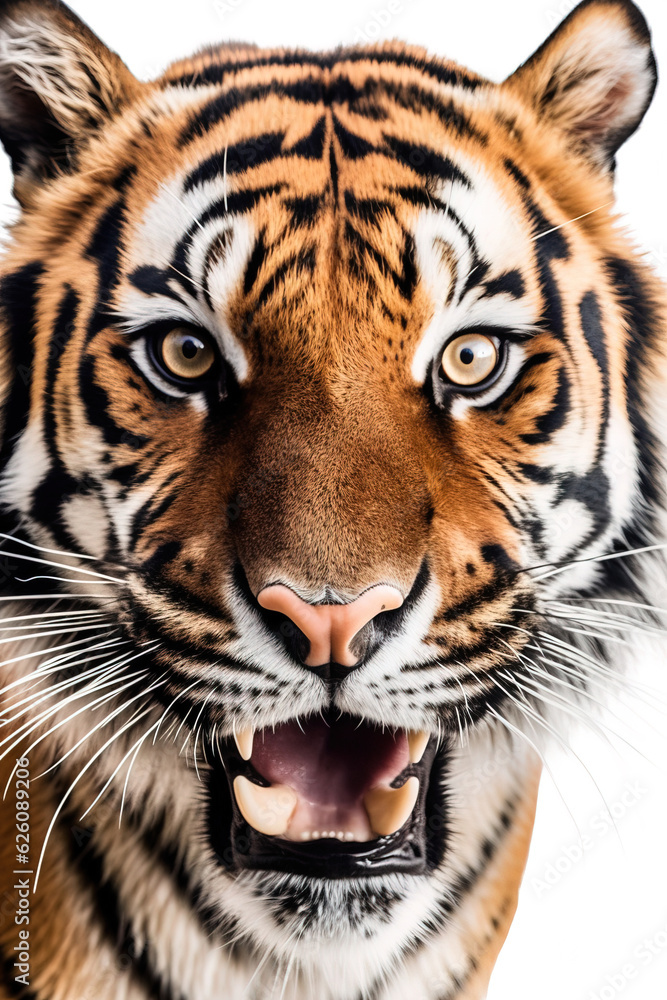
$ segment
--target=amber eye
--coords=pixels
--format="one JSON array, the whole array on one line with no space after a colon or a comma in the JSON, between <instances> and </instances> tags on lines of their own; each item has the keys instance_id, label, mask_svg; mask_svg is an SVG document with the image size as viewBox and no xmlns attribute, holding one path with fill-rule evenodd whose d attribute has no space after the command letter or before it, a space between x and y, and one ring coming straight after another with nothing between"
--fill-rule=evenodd
<instances>
[{"instance_id":1,"label":"amber eye","mask_svg":"<svg viewBox=\"0 0 667 1000\"><path fill-rule=\"evenodd\" d=\"M497 367L499 359L499 351L494 340L485 335L472 332L456 337L448 343L443 353L441 364L443 374L454 385L469 387L481 384L489 378Z\"/></svg>"},{"instance_id":2,"label":"amber eye","mask_svg":"<svg viewBox=\"0 0 667 1000\"><path fill-rule=\"evenodd\" d=\"M216 363L216 350L206 335L184 327L175 327L167 332L162 338L159 345L159 357L166 372L179 380L200 380L210 373Z\"/></svg>"}]
</instances>

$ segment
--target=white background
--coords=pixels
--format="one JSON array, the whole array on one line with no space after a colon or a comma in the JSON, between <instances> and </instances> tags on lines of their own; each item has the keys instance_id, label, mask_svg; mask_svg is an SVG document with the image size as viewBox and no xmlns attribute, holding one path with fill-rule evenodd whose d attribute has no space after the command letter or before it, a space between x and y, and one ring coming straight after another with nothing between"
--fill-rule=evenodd
<instances>
[{"instance_id":1,"label":"white background","mask_svg":"<svg viewBox=\"0 0 667 1000\"><path fill-rule=\"evenodd\" d=\"M536 831L517 917L493 978L488 1000L667 1000L667 985L667 726L667 663L663 654L639 653L641 681L660 690L664 704L651 692L647 701L614 707L625 722L609 721L636 749L615 738L612 748L588 732L569 738L581 760L554 750L549 761L559 792L548 774L543 781ZM337 44L397 37L426 46L491 78L500 80L526 58L575 4L569 0L466 0L399 0L389 13L389 0L338 0L330 5L305 0L145 0L74 0L72 6L110 46L118 51L138 77L149 78L174 59L217 41L246 40L261 44L327 48ZM667 4L664 0L644 0L642 7L653 29L658 63L663 65L666 79L640 131L618 155L618 202L647 257L667 277L667 175L664 134L667 123ZM4 220L11 216L11 177L4 156L0 168Z\"/></svg>"}]
</instances>

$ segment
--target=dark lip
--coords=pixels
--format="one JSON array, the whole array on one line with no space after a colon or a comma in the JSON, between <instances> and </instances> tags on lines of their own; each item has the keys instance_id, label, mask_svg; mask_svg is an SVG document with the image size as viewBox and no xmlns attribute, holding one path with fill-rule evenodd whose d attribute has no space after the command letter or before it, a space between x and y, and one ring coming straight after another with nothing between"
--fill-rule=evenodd
<instances>
[{"instance_id":1,"label":"dark lip","mask_svg":"<svg viewBox=\"0 0 667 1000\"><path fill-rule=\"evenodd\" d=\"M263 835L250 826L240 814L233 792L233 778L241 774L260 784L268 784L240 755L233 740L228 740L221 746L223 761L212 761L208 776L208 834L217 862L229 872L240 872L246 870L273 871L318 878L340 879L376 876L399 873L414 875L425 875L440 864L444 853L446 837L447 803L443 789L448 757L447 749L432 736L420 763L409 765L392 784L401 785L411 775L418 775L420 782L419 796L410 820L394 834L363 843L344 842L327 838L301 843Z\"/></svg>"}]
</instances>

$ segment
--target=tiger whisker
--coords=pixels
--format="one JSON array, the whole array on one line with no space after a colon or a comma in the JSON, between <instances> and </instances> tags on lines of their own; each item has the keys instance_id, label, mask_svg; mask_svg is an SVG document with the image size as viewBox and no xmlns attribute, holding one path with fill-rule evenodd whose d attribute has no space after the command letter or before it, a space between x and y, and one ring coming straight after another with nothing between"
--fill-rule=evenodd
<instances>
[{"instance_id":1,"label":"tiger whisker","mask_svg":"<svg viewBox=\"0 0 667 1000\"><path fill-rule=\"evenodd\" d=\"M33 651L5 660L0 663L0 667L9 665L32 658L36 655L34 649ZM84 637L84 639L74 640L74 641L51 647L48 651L50 653L78 646L87 641L88 637Z\"/></svg>"},{"instance_id":2,"label":"tiger whisker","mask_svg":"<svg viewBox=\"0 0 667 1000\"><path fill-rule=\"evenodd\" d=\"M28 583L40 580L49 580L59 582L85 584L89 585L91 584L101 586L107 586L111 585L112 581L102 580L93 581L87 580L76 580L74 579L48 575L37 575L26 578L23 578L16 576L12 578L17 582L24 583Z\"/></svg>"},{"instance_id":3,"label":"tiger whisker","mask_svg":"<svg viewBox=\"0 0 667 1000\"><path fill-rule=\"evenodd\" d=\"M15 738L13 743L0 754L0 760L9 753L28 735L40 726L44 721L58 712L65 706L95 691L107 686L110 682L117 683L116 676L125 663L120 663L104 673L99 667L95 669L94 679L89 681L79 690L67 696L62 700L50 705L37 714L28 719L0 742L0 747ZM18 714L23 716L26 710ZM49 697L48 691L45 697ZM11 719L7 722L15 721Z\"/></svg>"},{"instance_id":4,"label":"tiger whisker","mask_svg":"<svg viewBox=\"0 0 667 1000\"><path fill-rule=\"evenodd\" d=\"M11 684L6 686L4 690L8 691L20 687L22 691L17 691L7 702L8 707L16 705L15 697L28 690L30 698L37 696L40 682L46 677L60 670L63 664L69 669L98 660L108 655L111 646L106 647L102 645L94 648L104 650L87 656L78 661L72 659L82 651L78 650L66 656L62 655L45 662L51 665L44 668L21 677Z\"/></svg>"},{"instance_id":5,"label":"tiger whisker","mask_svg":"<svg viewBox=\"0 0 667 1000\"><path fill-rule=\"evenodd\" d=\"M6 622L17 621L24 621L36 619L53 619L54 625L61 617L77 620L84 617L97 617L106 615L106 612L95 610L69 610L67 611L54 611L9 617L2 620ZM34 626L5 626L0 631L23 628L33 627ZM37 621L34 627L38 627Z\"/></svg>"},{"instance_id":6,"label":"tiger whisker","mask_svg":"<svg viewBox=\"0 0 667 1000\"><path fill-rule=\"evenodd\" d=\"M167 707L164 711L159 721L153 740L153 744L155 745L159 730L159 726L167 716L173 706L180 698L186 694L201 682L198 677L193 683L177 694L170 704ZM165 735L164 739L167 739Z\"/></svg>"},{"instance_id":7,"label":"tiger whisker","mask_svg":"<svg viewBox=\"0 0 667 1000\"><path fill-rule=\"evenodd\" d=\"M0 537L24 546L33 550L45 552L51 554L85 560L98 561L96 557L89 554L78 552L72 552L62 549L54 549L29 542L20 537L0 532ZM76 567L67 567L71 569Z\"/></svg>"},{"instance_id":8,"label":"tiger whisker","mask_svg":"<svg viewBox=\"0 0 667 1000\"><path fill-rule=\"evenodd\" d=\"M525 717L534 733L534 728L531 718L538 724L561 746L565 753L573 757L582 768L595 788L602 802L617 835L620 839L616 822L607 804L606 798L595 778L576 752L562 739L553 727L548 724L544 718L530 706L526 698L522 694L522 703L515 702L517 708ZM581 840L581 831L573 814L557 786L557 790L561 799L564 803L568 813L573 822L579 836ZM553 782L555 778L551 772L550 776Z\"/></svg>"},{"instance_id":9,"label":"tiger whisker","mask_svg":"<svg viewBox=\"0 0 667 1000\"><path fill-rule=\"evenodd\" d=\"M575 705L563 698L550 687L541 684L522 674L521 677L498 670L499 675L506 678L511 683L524 690L521 680L531 683L538 688L540 692L545 692L558 700L551 702L552 707L560 710L593 728L606 740L607 736L600 727ZM521 652L515 651L517 658L529 670L529 674L540 671L532 658L524 656ZM545 694L540 694L533 692L534 696L539 697L546 705L550 703ZM554 679L550 675L546 675L550 681ZM590 700L597 701L589 693ZM567 685L570 690L574 690L571 685ZM510 644L505 643L512 651Z\"/></svg>"},{"instance_id":10,"label":"tiger whisker","mask_svg":"<svg viewBox=\"0 0 667 1000\"><path fill-rule=\"evenodd\" d=\"M34 709L36 705L89 676L93 676L102 669L106 664L94 667L75 676L56 683L50 683L47 689L40 688L35 692L17 700L13 699L8 701L7 705L13 711L25 703L30 709ZM99 659L107 656L108 648L103 652L98 652L95 657L87 658L68 665L69 669L89 662L94 659ZM25 709L13 718L15 719L24 713ZM41 674L40 680L49 674ZM54 669L61 669L61 664ZM14 720L8 718L7 723Z\"/></svg>"},{"instance_id":11,"label":"tiger whisker","mask_svg":"<svg viewBox=\"0 0 667 1000\"><path fill-rule=\"evenodd\" d=\"M75 624L71 627L64 628L60 627L51 631L44 631L23 636L15 636L0 638L0 645L5 644L13 644L55 635L64 635L68 633L78 634L79 632L90 631L95 629L110 628L110 624L107 620L101 622L97 621L90 624ZM12 661L0 661L0 668L6 662ZM111 625L112 630L116 627Z\"/></svg>"},{"instance_id":12,"label":"tiger whisker","mask_svg":"<svg viewBox=\"0 0 667 1000\"><path fill-rule=\"evenodd\" d=\"M188 276L179 270L172 264L168 262L167 266L170 268L182 278L192 284L196 288L203 293L206 291L203 285L192 278Z\"/></svg>"},{"instance_id":13,"label":"tiger whisker","mask_svg":"<svg viewBox=\"0 0 667 1000\"><path fill-rule=\"evenodd\" d=\"M115 768L93 801L79 818L82 822L101 799L128 758L134 751L139 749L143 742L158 724L156 721L143 736L132 745ZM166 671L155 683L148 688L146 693L156 687L161 685L162 680L167 676ZM124 793L127 786L127 781L131 767L131 764L125 780ZM121 816L119 816L119 827L122 814L122 802L121 804Z\"/></svg>"},{"instance_id":14,"label":"tiger whisker","mask_svg":"<svg viewBox=\"0 0 667 1000\"><path fill-rule=\"evenodd\" d=\"M598 212L614 204L614 199L594 209L577 217L571 219L566 222L551 228L533 237L531 241L534 242L573 223Z\"/></svg>"},{"instance_id":15,"label":"tiger whisker","mask_svg":"<svg viewBox=\"0 0 667 1000\"><path fill-rule=\"evenodd\" d=\"M581 668L582 661L586 662L585 670L591 670L596 672L608 682L616 683L622 689L634 688L652 700L647 704L652 705L656 700L667 704L667 702L661 692L635 679L624 677L612 670L602 661L596 660L583 650L547 633L539 631L538 635L546 645L557 651L559 655L566 656L571 663Z\"/></svg>"},{"instance_id":16,"label":"tiger whisker","mask_svg":"<svg viewBox=\"0 0 667 1000\"><path fill-rule=\"evenodd\" d=\"M556 564L556 568L533 579L539 582L566 571L570 566L585 563L596 562L596 563L638 555L658 551L664 551L667 547L667 543L659 543L614 553L607 553L596 556L584 557L567 561L566 563ZM522 569L517 572L526 572L526 569ZM541 568L539 565L530 569Z\"/></svg>"},{"instance_id":17,"label":"tiger whisker","mask_svg":"<svg viewBox=\"0 0 667 1000\"><path fill-rule=\"evenodd\" d=\"M61 563L35 556L31 556L23 553L18 553L0 549L0 555L18 559L27 562L34 562L79 573L89 577L95 577L110 582L122 584L124 580L117 578L95 571Z\"/></svg>"},{"instance_id":18,"label":"tiger whisker","mask_svg":"<svg viewBox=\"0 0 667 1000\"><path fill-rule=\"evenodd\" d=\"M602 603L616 605L624 605L655 613L667 614L667 608L662 608L652 605L631 601L624 599L620 599L593 597L578 597L574 596L560 597L559 602L570 601L584 601L594 603Z\"/></svg>"},{"instance_id":19,"label":"tiger whisker","mask_svg":"<svg viewBox=\"0 0 667 1000\"><path fill-rule=\"evenodd\" d=\"M581 833L577 822L567 802L543 753L535 742L531 740L525 732L505 718L494 707L489 707L488 712L512 734L520 739L528 745L540 760L543 768L548 775L577 831L581 838ZM508 695L509 700L516 710L523 714L521 707L514 698ZM534 728L530 720L524 716L534 734L537 738Z\"/></svg>"},{"instance_id":20,"label":"tiger whisker","mask_svg":"<svg viewBox=\"0 0 667 1000\"><path fill-rule=\"evenodd\" d=\"M45 593L47 594L13 595L0 597L0 602L10 602L18 603L22 601L25 602L44 599L53 601L54 593ZM99 599L100 595L93 593L88 594L67 594L66 597L67 600L82 600L88 598L95 599ZM107 603L112 603L114 599L107 599Z\"/></svg>"},{"instance_id":21,"label":"tiger whisker","mask_svg":"<svg viewBox=\"0 0 667 1000\"><path fill-rule=\"evenodd\" d=\"M89 760L78 774L61 799L48 826L36 868L33 885L33 893L36 893L42 868L47 845L52 831L65 804L75 787L102 753L114 742L121 737L124 733L135 721L133 717L108 739L105 743ZM140 719L152 709L144 709Z\"/></svg>"},{"instance_id":22,"label":"tiger whisker","mask_svg":"<svg viewBox=\"0 0 667 1000\"><path fill-rule=\"evenodd\" d=\"M118 827L120 829L122 821L122 816L131 772L140 750L145 740L153 730L157 724L152 725L135 745L136 749L128 767L123 786L119 811Z\"/></svg>"},{"instance_id":23,"label":"tiger whisker","mask_svg":"<svg viewBox=\"0 0 667 1000\"><path fill-rule=\"evenodd\" d=\"M199 219L188 207L185 202L172 191L167 186L162 189L166 193L182 207L188 212L192 221L196 223L203 232L205 232L205 228L202 224Z\"/></svg>"},{"instance_id":24,"label":"tiger whisker","mask_svg":"<svg viewBox=\"0 0 667 1000\"><path fill-rule=\"evenodd\" d=\"M68 749L58 760L48 767L46 771L42 772L38 777L42 777L59 767L69 757L79 749L79 748L88 738L115 718L121 713L123 709L140 697L145 695L156 688L156 684L152 684L147 688L140 692L119 708L115 710L98 723L82 737L79 740L76 744ZM139 680L148 675L148 670L141 670L132 675L133 679L115 692L114 696L126 689L135 686ZM133 659L137 659L141 654L137 654Z\"/></svg>"},{"instance_id":25,"label":"tiger whisker","mask_svg":"<svg viewBox=\"0 0 667 1000\"><path fill-rule=\"evenodd\" d=\"M25 750L25 754L29 755L39 744L63 726L67 725L74 719L85 712L92 711L105 704L117 698L119 693L134 686L149 673L145 670L135 672L127 677L128 683L121 687L117 686L116 670L104 684L94 685L85 693L89 694L114 684L114 690L106 693L85 704L54 725L47 731L35 739ZM41 723L61 710L67 701L54 707L37 725L33 725L27 732L22 735L21 740L29 737ZM3 800L8 792L16 769L19 764L15 764L9 776L3 795ZM38 776L39 778L48 773L49 769ZM84 738L85 739L95 730L91 730Z\"/></svg>"}]
</instances>

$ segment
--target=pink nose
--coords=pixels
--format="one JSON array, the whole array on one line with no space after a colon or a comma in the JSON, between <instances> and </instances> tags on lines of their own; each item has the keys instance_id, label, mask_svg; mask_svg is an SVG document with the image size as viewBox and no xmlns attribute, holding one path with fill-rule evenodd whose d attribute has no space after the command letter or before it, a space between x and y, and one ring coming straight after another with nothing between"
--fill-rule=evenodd
<instances>
[{"instance_id":1,"label":"pink nose","mask_svg":"<svg viewBox=\"0 0 667 1000\"><path fill-rule=\"evenodd\" d=\"M398 589L387 585L377 585L370 588L350 603L333 605L312 605L301 599L294 591L283 585L273 585L262 589L257 598L259 604L268 610L284 614L304 633L310 643L310 652L305 662L307 666L318 667L332 662L347 667L355 666L359 658L350 649L350 644L354 637L370 620L383 611L396 609L402 605L403 597Z\"/></svg>"}]
</instances>

